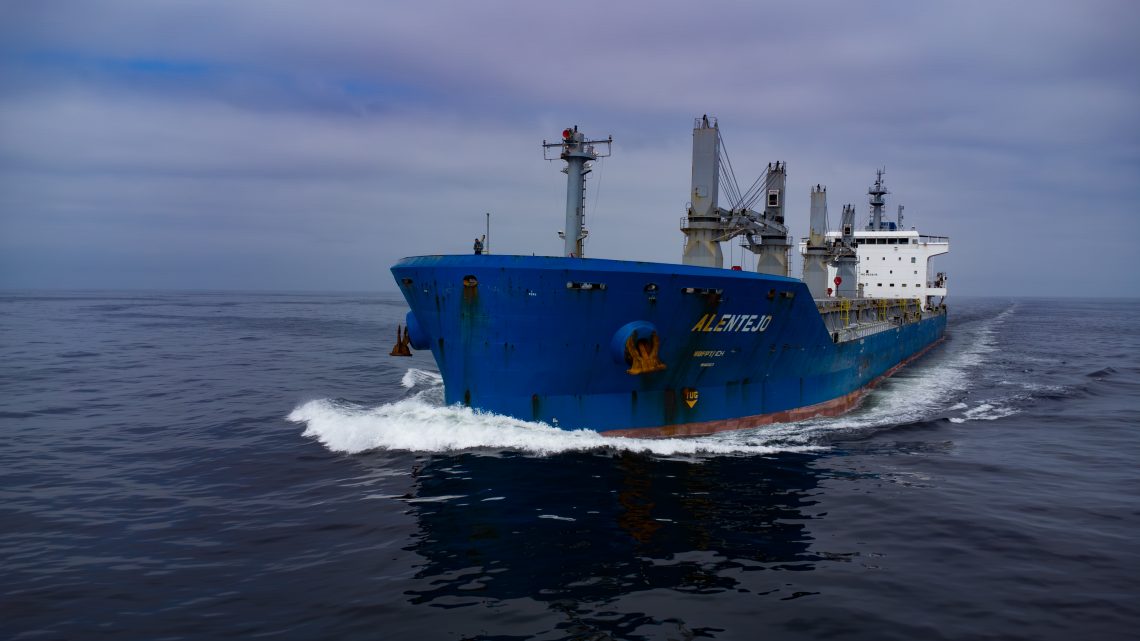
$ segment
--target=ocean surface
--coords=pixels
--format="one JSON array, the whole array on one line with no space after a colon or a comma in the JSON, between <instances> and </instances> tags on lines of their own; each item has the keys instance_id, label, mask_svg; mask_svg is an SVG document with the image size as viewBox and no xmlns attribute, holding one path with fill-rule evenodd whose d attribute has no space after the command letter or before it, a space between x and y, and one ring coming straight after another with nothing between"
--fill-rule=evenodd
<instances>
[{"instance_id":1,"label":"ocean surface","mask_svg":"<svg viewBox=\"0 0 1140 641\"><path fill-rule=\"evenodd\" d=\"M441 382L428 352L401 359L387 356L406 307L396 294L78 293L0 293L0 638L13 639L749 639L1136 639L1140 627L1140 300L952 299L949 340L878 388L850 415L703 438L650 441L602 438L441 405Z\"/></svg>"}]
</instances>

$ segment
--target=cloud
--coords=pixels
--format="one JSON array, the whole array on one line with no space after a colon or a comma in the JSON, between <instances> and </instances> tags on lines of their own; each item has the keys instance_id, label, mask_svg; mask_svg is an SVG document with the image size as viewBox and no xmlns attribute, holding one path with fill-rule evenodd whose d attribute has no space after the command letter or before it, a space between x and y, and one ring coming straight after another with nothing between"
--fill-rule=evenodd
<instances>
[{"instance_id":1,"label":"cloud","mask_svg":"<svg viewBox=\"0 0 1140 641\"><path fill-rule=\"evenodd\" d=\"M495 251L558 253L565 180L556 163L542 163L538 144L572 123L594 136L615 136L615 152L591 177L587 205L591 255L676 262L682 239L677 227L688 197L689 123L702 112L719 116L740 180L748 182L772 159L789 161L789 212L796 235L805 233L808 185L827 183L833 211L850 201L865 212L865 191L875 168L886 164L888 184L920 230L954 237L954 251L943 264L964 293L1051 293L1059 283L1091 293L1140 293L1127 274L1125 238L1137 232L1140 89L1132 76L1140 48L1131 32L1140 10L1128 2L1046 6L1028 2L921 5L910 3L710 3L699 8L667 3L582 3L573 10L541 3L340 3L330 6L256 1L239 3L27 3L13 7L0 34L0 286L108 286L387 289L387 266L404 254L465 251L491 210Z\"/></svg>"}]
</instances>

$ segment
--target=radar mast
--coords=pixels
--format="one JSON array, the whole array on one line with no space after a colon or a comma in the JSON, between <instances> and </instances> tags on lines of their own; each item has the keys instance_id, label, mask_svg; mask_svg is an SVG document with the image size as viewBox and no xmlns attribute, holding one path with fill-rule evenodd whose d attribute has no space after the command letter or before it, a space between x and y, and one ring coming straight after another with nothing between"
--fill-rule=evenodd
<instances>
[{"instance_id":1,"label":"radar mast","mask_svg":"<svg viewBox=\"0 0 1140 641\"><path fill-rule=\"evenodd\" d=\"M612 135L604 140L588 140L575 126L562 131L562 141L554 143L543 142L544 158L551 161L555 158L547 156L547 149L560 148L559 158L568 164L562 171L568 175L567 188L567 199L564 230L558 233L564 240L563 256L584 258L584 240L589 235L584 222L585 176L592 171L591 162L600 157L610 156L612 144ZM605 153L597 153L595 145L606 145Z\"/></svg>"}]
</instances>

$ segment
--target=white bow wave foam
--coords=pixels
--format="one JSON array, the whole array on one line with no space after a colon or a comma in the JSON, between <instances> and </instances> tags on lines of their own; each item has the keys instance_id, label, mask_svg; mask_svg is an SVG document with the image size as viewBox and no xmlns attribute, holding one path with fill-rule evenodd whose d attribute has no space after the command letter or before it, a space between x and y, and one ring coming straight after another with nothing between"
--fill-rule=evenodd
<instances>
[{"instance_id":1,"label":"white bow wave foam","mask_svg":"<svg viewBox=\"0 0 1140 641\"><path fill-rule=\"evenodd\" d=\"M377 449L435 453L471 450L506 450L541 456L574 451L608 450L642 452L662 456L737 455L761 455L792 451L811 451L823 448L807 445L767 444L737 437L729 439L716 436L678 439L639 439L604 436L592 430L565 430L454 405L446 406L440 403L442 382L438 374L412 368L403 377L402 384L411 389L425 384L427 388L405 399L373 407L323 399L303 403L289 414L288 421L305 424L304 436L315 438L333 452L356 453Z\"/></svg>"}]
</instances>

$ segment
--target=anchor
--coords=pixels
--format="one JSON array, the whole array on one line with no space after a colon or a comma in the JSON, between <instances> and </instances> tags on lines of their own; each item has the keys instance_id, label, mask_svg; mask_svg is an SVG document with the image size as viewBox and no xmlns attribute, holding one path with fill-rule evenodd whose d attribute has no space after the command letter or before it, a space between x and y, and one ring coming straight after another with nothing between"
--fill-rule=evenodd
<instances>
[{"instance_id":1,"label":"anchor","mask_svg":"<svg viewBox=\"0 0 1140 641\"><path fill-rule=\"evenodd\" d=\"M660 340L656 332L652 332L650 339L638 339L636 330L630 334L625 345L625 352L627 360L631 366L626 372L631 375L638 375L652 373L666 369L666 365L659 359Z\"/></svg>"},{"instance_id":2,"label":"anchor","mask_svg":"<svg viewBox=\"0 0 1140 641\"><path fill-rule=\"evenodd\" d=\"M410 348L411 343L410 334L407 328L397 325L397 341L389 356L398 356L409 357L413 355Z\"/></svg>"}]
</instances>

